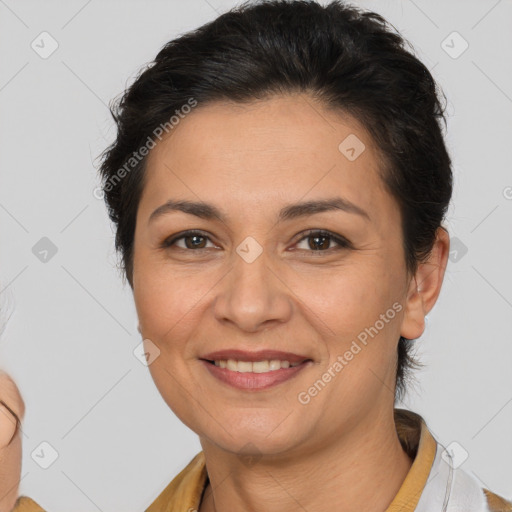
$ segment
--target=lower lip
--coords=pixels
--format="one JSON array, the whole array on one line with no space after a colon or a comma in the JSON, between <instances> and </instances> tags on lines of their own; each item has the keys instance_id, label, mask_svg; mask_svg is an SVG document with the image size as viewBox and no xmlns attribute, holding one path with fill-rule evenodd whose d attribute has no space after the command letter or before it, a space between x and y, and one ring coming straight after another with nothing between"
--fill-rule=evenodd
<instances>
[{"instance_id":1,"label":"lower lip","mask_svg":"<svg viewBox=\"0 0 512 512\"><path fill-rule=\"evenodd\" d=\"M238 389L247 390L261 390L270 388L290 379L296 375L309 365L313 361L306 361L296 366L287 368L282 368L278 370L273 370L265 373L241 372L234 371L219 367L204 360L201 360L211 374L218 379Z\"/></svg>"}]
</instances>

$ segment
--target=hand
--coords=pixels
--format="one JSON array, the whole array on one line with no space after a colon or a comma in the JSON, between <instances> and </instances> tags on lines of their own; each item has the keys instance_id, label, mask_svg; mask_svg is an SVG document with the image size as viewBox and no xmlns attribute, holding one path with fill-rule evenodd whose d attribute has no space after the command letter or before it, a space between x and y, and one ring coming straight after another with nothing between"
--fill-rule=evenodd
<instances>
[{"instance_id":1,"label":"hand","mask_svg":"<svg viewBox=\"0 0 512 512\"><path fill-rule=\"evenodd\" d=\"M24 402L14 381L4 372L0 369L0 512L11 512L15 505L18 495L22 458L21 422L24 418L25 410ZM17 422L16 415L20 421Z\"/></svg>"}]
</instances>

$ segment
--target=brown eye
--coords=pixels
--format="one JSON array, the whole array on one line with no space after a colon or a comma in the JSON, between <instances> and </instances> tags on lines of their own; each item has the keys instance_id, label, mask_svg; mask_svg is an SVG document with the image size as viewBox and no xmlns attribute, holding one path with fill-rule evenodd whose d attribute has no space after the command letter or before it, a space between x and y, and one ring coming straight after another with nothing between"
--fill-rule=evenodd
<instances>
[{"instance_id":1,"label":"brown eye","mask_svg":"<svg viewBox=\"0 0 512 512\"><path fill-rule=\"evenodd\" d=\"M313 230L309 232L298 242L299 244L307 239L307 247L300 248L308 251L325 252L329 251L331 249L341 249L350 247L350 243L343 238L332 233L324 231ZM333 242L339 247L331 247Z\"/></svg>"},{"instance_id":2,"label":"brown eye","mask_svg":"<svg viewBox=\"0 0 512 512\"><path fill-rule=\"evenodd\" d=\"M189 235L191 236L186 236L182 238L185 240L185 244L186 248L191 249L204 248L206 237L204 237L200 235Z\"/></svg>"},{"instance_id":3,"label":"brown eye","mask_svg":"<svg viewBox=\"0 0 512 512\"><path fill-rule=\"evenodd\" d=\"M192 231L182 233L178 236L173 237L164 241L161 247L168 248L174 246L180 249L187 250L194 250L205 249L209 248L206 245L209 237L204 234L200 232Z\"/></svg>"},{"instance_id":4,"label":"brown eye","mask_svg":"<svg viewBox=\"0 0 512 512\"><path fill-rule=\"evenodd\" d=\"M309 236L308 239L310 241L309 245L312 250L327 249L329 248L330 244L330 238L326 236L322 235L318 236Z\"/></svg>"}]
</instances>

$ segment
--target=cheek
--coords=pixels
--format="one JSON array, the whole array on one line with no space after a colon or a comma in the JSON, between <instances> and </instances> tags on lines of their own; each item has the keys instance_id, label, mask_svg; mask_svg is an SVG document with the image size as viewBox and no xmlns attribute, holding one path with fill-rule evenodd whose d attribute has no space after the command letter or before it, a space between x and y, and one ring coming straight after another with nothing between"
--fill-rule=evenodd
<instances>
[{"instance_id":1,"label":"cheek","mask_svg":"<svg viewBox=\"0 0 512 512\"><path fill-rule=\"evenodd\" d=\"M333 336L344 339L357 333L366 327L374 324L381 314L391 307L397 296L392 284L393 278L381 270L377 265L369 266L354 265L341 268L333 269L325 273L318 273L309 277L305 275L297 275L291 287L300 299L317 317L316 322L323 321L327 330Z\"/></svg>"},{"instance_id":2,"label":"cheek","mask_svg":"<svg viewBox=\"0 0 512 512\"><path fill-rule=\"evenodd\" d=\"M139 266L134 274L134 298L140 325L145 339L149 339L153 344L145 345L145 350L155 350L154 345L158 348L159 354L148 367L152 378L160 394L169 407L184 424L196 432L201 422L201 413L198 418L196 408L191 408L190 404L195 402L200 403L202 399L200 383L196 382L195 369L190 367L190 361L187 354L193 350L188 341L194 338L194 329L199 323L194 306L206 292L192 279L177 279L174 273L162 270L162 266L158 267L139 259Z\"/></svg>"},{"instance_id":3,"label":"cheek","mask_svg":"<svg viewBox=\"0 0 512 512\"><path fill-rule=\"evenodd\" d=\"M180 270L172 269L161 262L144 261L141 257L134 271L134 299L141 327L145 336L161 340L170 336L177 338L176 333L181 331L192 323L195 313L196 307L205 299L208 292L212 288L215 281L210 282L206 275L192 275L189 270L185 275L180 275Z\"/></svg>"},{"instance_id":4,"label":"cheek","mask_svg":"<svg viewBox=\"0 0 512 512\"><path fill-rule=\"evenodd\" d=\"M293 287L306 306L303 310L305 315L309 315L309 320L322 335L326 359L325 364L319 368L317 377L321 378L327 370L336 376L331 391L343 403L349 404L357 396L376 396L384 381L392 385L394 362L396 358L396 346L399 336L402 306L397 276L387 271L387 267L374 260L373 264L340 268L319 279L297 279Z\"/></svg>"},{"instance_id":5,"label":"cheek","mask_svg":"<svg viewBox=\"0 0 512 512\"><path fill-rule=\"evenodd\" d=\"M183 423L198 434L201 435L203 427L207 429L207 421L205 425L203 408L194 406L200 404L204 401L205 392L194 378L194 374L189 372L187 368L182 366L179 360L174 362L172 357L166 357L165 352L149 366L149 370L156 387L162 398L168 406L180 420Z\"/></svg>"}]
</instances>

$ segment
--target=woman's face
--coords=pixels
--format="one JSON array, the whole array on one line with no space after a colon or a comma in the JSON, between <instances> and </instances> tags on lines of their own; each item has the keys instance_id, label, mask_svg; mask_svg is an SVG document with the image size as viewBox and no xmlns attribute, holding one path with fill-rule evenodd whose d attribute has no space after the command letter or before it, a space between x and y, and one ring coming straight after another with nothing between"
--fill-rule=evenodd
<instances>
[{"instance_id":1,"label":"woman's face","mask_svg":"<svg viewBox=\"0 0 512 512\"><path fill-rule=\"evenodd\" d=\"M378 175L378 158L368 134L353 120L325 110L308 95L279 96L250 105L226 104L199 105L152 150L148 160L146 182L138 210L134 243L133 291L145 348L156 359L148 366L161 395L178 417L201 437L201 441L238 454L247 451L275 454L315 448L344 432L388 414L393 409L397 346L399 335L420 336L420 322L409 321L406 306L413 286L405 268L399 208ZM210 355L215 351L236 351L231 358L246 361L217 367L206 359L227 360L231 354ZM173 209L170 201L204 202L204 208ZM324 207L300 204L332 201L336 206ZM288 354L254 354L260 351L280 351ZM275 360L301 364L289 368ZM187 229L200 232L180 238Z\"/></svg>"}]
</instances>

